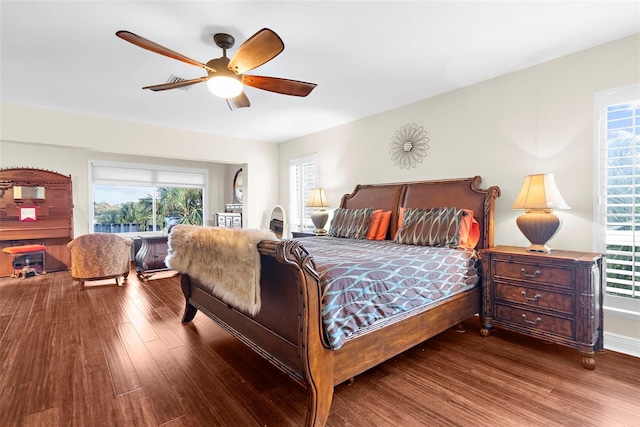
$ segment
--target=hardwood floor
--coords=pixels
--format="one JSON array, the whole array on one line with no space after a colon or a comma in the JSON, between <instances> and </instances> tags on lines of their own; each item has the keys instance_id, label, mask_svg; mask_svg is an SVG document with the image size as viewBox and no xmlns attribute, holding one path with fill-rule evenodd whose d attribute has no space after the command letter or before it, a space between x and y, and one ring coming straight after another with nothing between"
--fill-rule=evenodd
<instances>
[{"instance_id":1,"label":"hardwood floor","mask_svg":"<svg viewBox=\"0 0 640 427\"><path fill-rule=\"evenodd\" d=\"M66 271L27 279L0 278L0 425L5 426L301 426L305 419L307 392L200 313L191 324L181 325L183 301L178 278L162 272L143 284L132 274L123 288L112 285L90 286L81 291ZM486 339L479 335L479 320L471 319L465 323L466 333L449 330L336 388L327 426L640 426L640 359L609 351L596 354L596 371L582 369L578 351L499 330Z\"/></svg>"}]
</instances>

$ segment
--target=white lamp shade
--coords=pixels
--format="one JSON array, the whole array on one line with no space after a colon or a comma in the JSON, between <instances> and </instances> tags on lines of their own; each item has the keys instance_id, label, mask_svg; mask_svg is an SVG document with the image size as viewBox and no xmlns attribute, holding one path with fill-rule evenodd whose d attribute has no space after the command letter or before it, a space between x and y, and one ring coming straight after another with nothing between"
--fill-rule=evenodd
<instances>
[{"instance_id":1,"label":"white lamp shade","mask_svg":"<svg viewBox=\"0 0 640 427\"><path fill-rule=\"evenodd\" d=\"M529 175L525 177L523 185L517 198L511 208L514 209L537 210L570 209L569 205L565 201L557 188L553 174L537 174L535 175Z\"/></svg>"},{"instance_id":2,"label":"white lamp shade","mask_svg":"<svg viewBox=\"0 0 640 427\"><path fill-rule=\"evenodd\" d=\"M315 207L319 208L330 207L326 199L324 191L322 188L316 188L311 190L310 196L306 204L306 207Z\"/></svg>"}]
</instances>

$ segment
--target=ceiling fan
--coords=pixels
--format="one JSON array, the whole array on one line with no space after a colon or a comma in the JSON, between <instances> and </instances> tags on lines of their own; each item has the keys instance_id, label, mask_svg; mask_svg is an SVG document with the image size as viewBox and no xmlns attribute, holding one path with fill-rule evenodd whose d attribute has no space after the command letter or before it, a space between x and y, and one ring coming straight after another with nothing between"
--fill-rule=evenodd
<instances>
[{"instance_id":1,"label":"ceiling fan","mask_svg":"<svg viewBox=\"0 0 640 427\"><path fill-rule=\"evenodd\" d=\"M203 82L207 82L210 91L218 96L225 98L231 110L250 106L250 102L243 90L243 85L286 95L305 97L318 85L311 83L274 77L247 75L245 73L266 63L275 57L284 50L284 44L279 36L273 31L267 28L263 28L256 33L241 45L231 59L227 58L226 51L234 45L235 40L230 34L218 33L213 36L215 44L223 50L223 55L219 58L212 59L205 64L194 60L131 32L123 30L116 32L117 36L137 46L168 57L196 66L203 68L207 71L207 76L194 79L142 87L154 91L160 91L179 88Z\"/></svg>"}]
</instances>

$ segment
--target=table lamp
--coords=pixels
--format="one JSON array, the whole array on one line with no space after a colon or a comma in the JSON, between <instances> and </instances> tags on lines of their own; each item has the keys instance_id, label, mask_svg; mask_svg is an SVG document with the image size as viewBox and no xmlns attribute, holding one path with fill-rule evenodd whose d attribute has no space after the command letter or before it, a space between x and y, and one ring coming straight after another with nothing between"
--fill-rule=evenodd
<instances>
[{"instance_id":1,"label":"table lamp","mask_svg":"<svg viewBox=\"0 0 640 427\"><path fill-rule=\"evenodd\" d=\"M311 220L316 228L314 232L317 235L326 235L327 231L324 227L328 219L328 214L324 208L329 207L329 205L326 199L324 191L322 188L313 188L305 207L311 207L316 208L311 215Z\"/></svg>"},{"instance_id":2,"label":"table lamp","mask_svg":"<svg viewBox=\"0 0 640 427\"><path fill-rule=\"evenodd\" d=\"M527 237L531 244L526 250L530 252L548 253L553 250L546 244L557 232L561 225L561 220L553 213L553 209L570 209L557 188L553 174L537 174L526 176L519 194L511 209L524 209L525 213L517 217L517 224L522 233Z\"/></svg>"}]
</instances>

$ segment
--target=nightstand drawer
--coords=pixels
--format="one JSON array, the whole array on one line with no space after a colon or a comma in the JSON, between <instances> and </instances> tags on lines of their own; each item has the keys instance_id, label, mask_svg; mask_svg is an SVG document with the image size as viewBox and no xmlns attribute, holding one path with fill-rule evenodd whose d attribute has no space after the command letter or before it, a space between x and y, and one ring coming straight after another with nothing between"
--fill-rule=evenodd
<instances>
[{"instance_id":1,"label":"nightstand drawer","mask_svg":"<svg viewBox=\"0 0 640 427\"><path fill-rule=\"evenodd\" d=\"M495 299L522 304L534 307L538 307L564 313L569 315L573 314L573 295L547 291L542 289L519 286L508 283L501 282L496 279L495 288Z\"/></svg>"},{"instance_id":2,"label":"nightstand drawer","mask_svg":"<svg viewBox=\"0 0 640 427\"><path fill-rule=\"evenodd\" d=\"M541 283L559 286L574 289L574 270L557 267L542 265L535 265L524 263L495 260L494 278L516 279L536 283Z\"/></svg>"},{"instance_id":3,"label":"nightstand drawer","mask_svg":"<svg viewBox=\"0 0 640 427\"><path fill-rule=\"evenodd\" d=\"M536 312L537 311L523 310L518 308L505 306L496 302L496 310L495 317L496 321L502 321L510 323L514 325L534 331L538 330L551 333L557 336L561 336L571 340L575 339L574 328L574 324L573 320L565 319Z\"/></svg>"}]
</instances>

